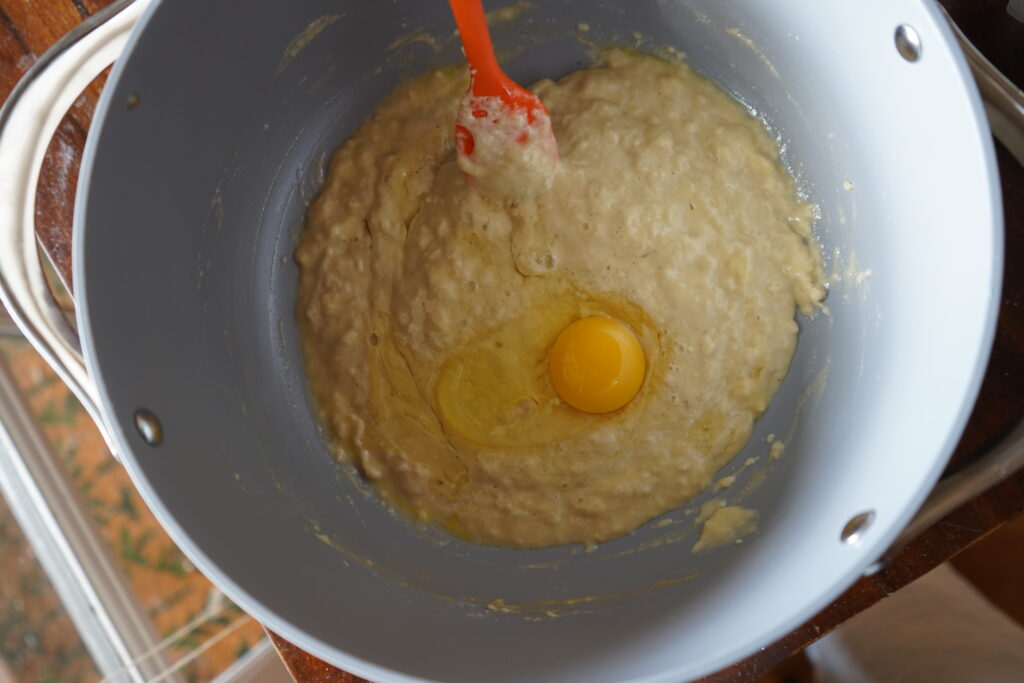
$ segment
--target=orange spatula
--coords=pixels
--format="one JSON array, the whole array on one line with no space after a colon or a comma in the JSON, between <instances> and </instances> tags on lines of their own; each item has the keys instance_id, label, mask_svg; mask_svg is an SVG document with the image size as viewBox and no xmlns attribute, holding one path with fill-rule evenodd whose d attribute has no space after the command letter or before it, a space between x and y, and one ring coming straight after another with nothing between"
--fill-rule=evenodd
<instances>
[{"instance_id":1,"label":"orange spatula","mask_svg":"<svg viewBox=\"0 0 1024 683\"><path fill-rule=\"evenodd\" d=\"M455 130L459 165L479 186L505 194L520 190L532 191L538 180L547 185L559 158L547 110L539 98L510 79L501 69L495 56L481 0L449 0L470 68L470 87L457 116Z\"/></svg>"}]
</instances>

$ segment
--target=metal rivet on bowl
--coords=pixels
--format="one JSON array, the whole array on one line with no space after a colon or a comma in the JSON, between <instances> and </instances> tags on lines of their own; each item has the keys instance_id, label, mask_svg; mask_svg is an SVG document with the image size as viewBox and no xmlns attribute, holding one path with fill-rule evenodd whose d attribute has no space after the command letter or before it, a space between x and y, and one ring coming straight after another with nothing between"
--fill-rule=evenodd
<instances>
[{"instance_id":1,"label":"metal rivet on bowl","mask_svg":"<svg viewBox=\"0 0 1024 683\"><path fill-rule=\"evenodd\" d=\"M850 544L855 544L861 538L873 521L876 514L872 511L868 511L856 515L850 519L844 527L840 535L840 540L845 543Z\"/></svg>"},{"instance_id":2,"label":"metal rivet on bowl","mask_svg":"<svg viewBox=\"0 0 1024 683\"><path fill-rule=\"evenodd\" d=\"M141 407L134 413L134 422L137 430L146 443L152 446L157 446L161 444L163 440L163 433L161 424L156 416L150 411Z\"/></svg>"},{"instance_id":3,"label":"metal rivet on bowl","mask_svg":"<svg viewBox=\"0 0 1024 683\"><path fill-rule=\"evenodd\" d=\"M894 38L896 47L900 55L909 62L915 62L919 60L921 56L922 49L920 37L916 30L912 26L905 24L901 24L896 29Z\"/></svg>"},{"instance_id":4,"label":"metal rivet on bowl","mask_svg":"<svg viewBox=\"0 0 1024 683\"><path fill-rule=\"evenodd\" d=\"M876 561L867 567L863 572L863 576L868 577L872 576L880 571L882 567L882 561Z\"/></svg>"}]
</instances>

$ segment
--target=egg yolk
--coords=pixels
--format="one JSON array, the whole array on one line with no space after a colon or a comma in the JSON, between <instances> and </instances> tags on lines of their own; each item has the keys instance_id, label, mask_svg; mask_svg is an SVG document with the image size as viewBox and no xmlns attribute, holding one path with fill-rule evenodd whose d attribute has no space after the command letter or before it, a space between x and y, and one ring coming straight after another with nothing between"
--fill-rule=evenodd
<instances>
[{"instance_id":1,"label":"egg yolk","mask_svg":"<svg viewBox=\"0 0 1024 683\"><path fill-rule=\"evenodd\" d=\"M631 329L621 322L603 316L591 316L573 322L560 333L551 350L549 357L549 374L556 390L563 400L576 409L590 413L609 413L627 404L639 390L645 377L645 356L638 339Z\"/></svg>"}]
</instances>

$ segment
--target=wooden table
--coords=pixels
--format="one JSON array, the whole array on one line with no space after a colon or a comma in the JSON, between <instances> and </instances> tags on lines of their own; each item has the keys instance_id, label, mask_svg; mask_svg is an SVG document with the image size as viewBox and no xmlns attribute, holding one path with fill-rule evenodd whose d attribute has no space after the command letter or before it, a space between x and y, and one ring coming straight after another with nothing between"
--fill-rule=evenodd
<instances>
[{"instance_id":1,"label":"wooden table","mask_svg":"<svg viewBox=\"0 0 1024 683\"><path fill-rule=\"evenodd\" d=\"M749 681L770 670L846 620L940 564L1024 511L1024 472L1020 472L933 525L871 577L861 579L813 619L758 654L708 678L713 681ZM1000 439L1021 416L1024 405L1024 291L1024 247L1024 169L1000 146L998 152L1006 216L1006 269L999 325L991 361L980 397L947 472L969 463ZM73 198L83 144L101 86L102 77L76 103L54 138L42 176L37 213L37 230L40 242L67 283L71 286L70 255ZM113 0L0 0L0 99L4 99L33 60L77 24ZM1017 84L1024 84L1024 61L1019 50L1024 43L1024 26L1005 16L1006 0L941 0L944 5L978 47ZM297 680L329 683L360 680L321 661L272 633L280 655Z\"/></svg>"}]
</instances>

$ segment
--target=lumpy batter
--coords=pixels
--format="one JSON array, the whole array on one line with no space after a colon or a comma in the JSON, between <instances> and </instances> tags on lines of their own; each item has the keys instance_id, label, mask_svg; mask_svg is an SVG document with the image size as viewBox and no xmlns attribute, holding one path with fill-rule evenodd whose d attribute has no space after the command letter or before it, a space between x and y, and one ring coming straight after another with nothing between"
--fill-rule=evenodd
<instances>
[{"instance_id":1,"label":"lumpy batter","mask_svg":"<svg viewBox=\"0 0 1024 683\"><path fill-rule=\"evenodd\" d=\"M561 160L548 189L509 199L486 196L466 181L453 152L453 123L468 82L465 69L441 69L399 87L334 155L321 196L312 204L296 255L301 270L298 312L311 392L340 458L353 459L387 499L422 522L437 523L472 541L522 547L609 540L680 504L707 486L714 472L740 450L787 370L796 342L795 308L810 315L823 296L820 260L810 238L812 207L800 201L764 127L709 81L683 66L615 50L600 65L533 86L550 112ZM583 413L560 401L547 374L547 353L566 325L591 314L625 321L642 343L647 373L635 399L607 415Z\"/></svg>"}]
</instances>

